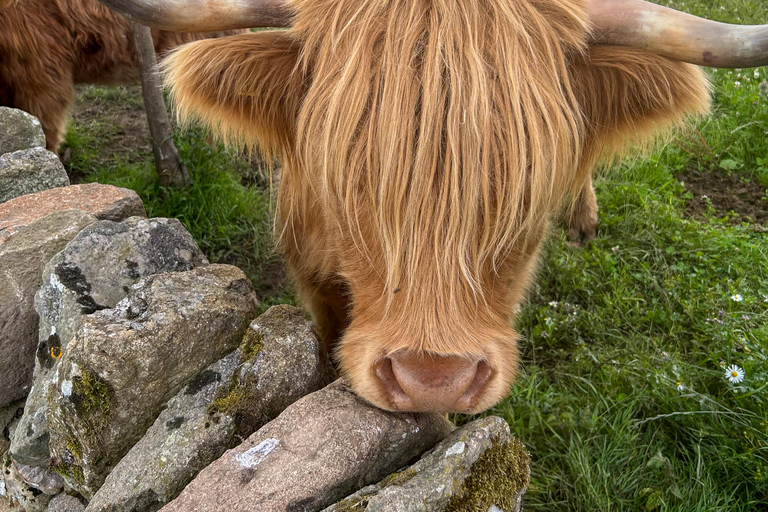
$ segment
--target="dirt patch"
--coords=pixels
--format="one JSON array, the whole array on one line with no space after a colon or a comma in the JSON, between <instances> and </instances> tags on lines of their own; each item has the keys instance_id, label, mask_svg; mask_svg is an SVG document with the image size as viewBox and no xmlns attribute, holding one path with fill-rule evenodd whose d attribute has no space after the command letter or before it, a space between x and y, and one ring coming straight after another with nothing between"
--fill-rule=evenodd
<instances>
[{"instance_id":1,"label":"dirt patch","mask_svg":"<svg viewBox=\"0 0 768 512\"><path fill-rule=\"evenodd\" d=\"M118 161L134 163L152 158L152 147L140 85L111 87L83 86L77 87L76 103L72 113L72 124L78 128L73 136L81 138L75 148L70 148L65 144L62 148L62 155L68 151L67 159L77 157L76 152L84 150L83 145L87 146L89 163L98 166L106 166ZM79 176L73 176L75 182Z\"/></svg>"},{"instance_id":2,"label":"dirt patch","mask_svg":"<svg viewBox=\"0 0 768 512\"><path fill-rule=\"evenodd\" d=\"M724 175L718 172L708 172L691 169L676 175L676 178L684 183L685 189L693 194L693 198L689 202L685 212L687 216L695 218L706 218L711 204L719 218L734 212L738 216L732 216L728 219L728 223L737 224L747 221L757 224L768 224L768 202L765 188L758 183L742 175L735 173Z\"/></svg>"}]
</instances>

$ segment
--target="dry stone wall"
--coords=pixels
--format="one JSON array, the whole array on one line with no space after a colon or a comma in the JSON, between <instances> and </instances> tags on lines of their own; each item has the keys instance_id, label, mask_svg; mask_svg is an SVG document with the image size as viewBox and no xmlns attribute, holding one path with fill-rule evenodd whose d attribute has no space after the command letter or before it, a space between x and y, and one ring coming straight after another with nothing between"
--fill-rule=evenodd
<instances>
[{"instance_id":1,"label":"dry stone wall","mask_svg":"<svg viewBox=\"0 0 768 512\"><path fill-rule=\"evenodd\" d=\"M175 219L147 219L140 199L133 191L97 184L71 186L61 180L60 164L42 149L44 138L34 117L0 107L0 153L13 155L0 161L0 485L0 512L205 512L212 511L318 512L383 511L520 512L528 478L528 454L501 419L490 416L456 429L440 414L397 414L377 409L358 397L336 373L315 327L299 308L276 305L257 318L258 300L251 283L237 267L210 264L185 228ZM3 173L3 162L18 162L13 173Z\"/></svg>"}]
</instances>

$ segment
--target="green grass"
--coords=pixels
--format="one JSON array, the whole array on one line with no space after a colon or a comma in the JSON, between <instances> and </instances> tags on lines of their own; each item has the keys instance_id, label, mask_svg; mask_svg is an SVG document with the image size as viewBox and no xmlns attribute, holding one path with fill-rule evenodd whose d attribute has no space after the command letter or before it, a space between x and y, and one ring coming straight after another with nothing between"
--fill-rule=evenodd
<instances>
[{"instance_id":1,"label":"green grass","mask_svg":"<svg viewBox=\"0 0 768 512\"><path fill-rule=\"evenodd\" d=\"M607 173L597 184L600 219L598 238L583 249L572 248L558 230L546 248L538 279L515 325L523 335L521 371L509 397L488 413L503 416L532 453L532 478L525 505L529 511L768 511L768 235L749 224L735 225L713 212L703 221L684 217L688 195L674 175L689 168L731 174L768 186L768 85L768 68L753 70L720 70L711 72L715 87L713 114L646 157L630 160ZM176 139L196 182L182 192L159 189L150 160L95 165L99 137L110 130L74 125L66 141L76 150L71 167L89 180L128 186L140 192L150 216L178 216L212 260L238 264L257 284L266 266L275 259L271 247L268 197L263 187L244 188L249 170L229 153L204 145L203 135L194 129ZM667 4L722 21L761 23L768 21L768 0L687 0ZM724 367L733 363L744 369L746 377L739 385L726 380ZM270 302L294 302L294 294L287 288Z\"/></svg>"},{"instance_id":2,"label":"green grass","mask_svg":"<svg viewBox=\"0 0 768 512\"><path fill-rule=\"evenodd\" d=\"M768 236L748 224L732 226L713 215L702 223L682 216L689 195L673 175L689 168L733 174L768 185L768 101L763 80L768 77L768 68L753 70L719 70L711 73L715 89L713 114L692 130L683 132L647 158L626 163L607 174L597 187L600 210L599 237L583 250L571 248L561 234L549 243L536 285L516 324L522 334L523 369L509 397L489 413L502 415L533 454L532 483L526 498L526 510L557 511L768 511ZM668 2L672 5L703 16L741 23L768 22L768 2L738 1ZM743 368L747 377L738 385L726 380L724 367L733 363Z\"/></svg>"}]
</instances>

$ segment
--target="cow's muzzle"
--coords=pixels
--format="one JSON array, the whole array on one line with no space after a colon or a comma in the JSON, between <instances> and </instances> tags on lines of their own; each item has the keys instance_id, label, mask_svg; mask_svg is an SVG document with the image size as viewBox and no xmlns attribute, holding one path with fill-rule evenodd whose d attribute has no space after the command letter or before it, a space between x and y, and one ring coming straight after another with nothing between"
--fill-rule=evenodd
<instances>
[{"instance_id":1,"label":"cow's muzzle","mask_svg":"<svg viewBox=\"0 0 768 512\"><path fill-rule=\"evenodd\" d=\"M392 354L377 361L375 365L375 374L384 393L392 409L398 411L473 412L492 378L494 373L490 365L483 360L456 356L445 356L408 352Z\"/></svg>"}]
</instances>

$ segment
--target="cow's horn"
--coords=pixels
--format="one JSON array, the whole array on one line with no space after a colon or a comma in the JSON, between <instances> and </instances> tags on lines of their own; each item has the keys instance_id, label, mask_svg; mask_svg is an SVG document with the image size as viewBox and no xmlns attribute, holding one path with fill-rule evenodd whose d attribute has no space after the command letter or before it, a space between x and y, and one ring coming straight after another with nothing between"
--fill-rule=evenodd
<instances>
[{"instance_id":1,"label":"cow's horn","mask_svg":"<svg viewBox=\"0 0 768 512\"><path fill-rule=\"evenodd\" d=\"M593 43L621 45L644 49L672 59L710 67L731 68L742 68L768 65L768 25L751 26L726 24L704 19L641 0L589 0L588 10L592 33Z\"/></svg>"},{"instance_id":2,"label":"cow's horn","mask_svg":"<svg viewBox=\"0 0 768 512\"><path fill-rule=\"evenodd\" d=\"M291 16L284 0L100 0L104 5L136 22L153 27L172 31L187 32L201 32L258 27L284 27L290 24Z\"/></svg>"}]
</instances>

